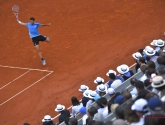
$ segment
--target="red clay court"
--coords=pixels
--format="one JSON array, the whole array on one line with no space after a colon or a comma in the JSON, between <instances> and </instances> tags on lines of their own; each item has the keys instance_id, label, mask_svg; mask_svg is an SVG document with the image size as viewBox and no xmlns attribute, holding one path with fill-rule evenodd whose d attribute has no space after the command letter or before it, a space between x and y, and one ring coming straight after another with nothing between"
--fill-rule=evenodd
<instances>
[{"instance_id":1,"label":"red clay court","mask_svg":"<svg viewBox=\"0 0 165 125\"><path fill-rule=\"evenodd\" d=\"M0 1L0 17L1 28L0 35L1 40L0 53L0 102L0 124L11 125L21 125L25 122L29 122L31 124L37 124L47 113L53 117L57 115L57 114L54 110L57 104L62 104L68 107L71 105L70 96L75 96L81 99L82 95L77 91L81 84L87 85L94 90L96 86L92 81L98 76L103 77L107 82L108 78L105 74L110 69L116 70L116 67L124 63L130 66L134 63L131 55L139 49L144 47L150 43L154 39L163 38L165 15L165 0L154 0L150 1L138 0L134 1L130 0L89 0L91 1L83 0L48 0L32 1L24 0L13 0L9 1ZM23 22L28 22L30 17L34 16L37 22L44 23L51 23L51 26L39 28L39 32L50 37L51 41L49 44L45 43L41 43L40 45L43 55L47 62L47 66L42 66L39 58L28 34L27 28L18 24L11 10L12 5L18 5L20 8L19 19Z\"/></svg>"}]
</instances>

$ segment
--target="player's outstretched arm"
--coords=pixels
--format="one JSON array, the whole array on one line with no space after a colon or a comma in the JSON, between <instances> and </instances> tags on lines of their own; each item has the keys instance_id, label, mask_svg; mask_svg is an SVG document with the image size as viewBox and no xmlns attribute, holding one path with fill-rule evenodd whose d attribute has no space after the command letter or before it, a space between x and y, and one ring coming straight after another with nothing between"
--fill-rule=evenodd
<instances>
[{"instance_id":1,"label":"player's outstretched arm","mask_svg":"<svg viewBox=\"0 0 165 125\"><path fill-rule=\"evenodd\" d=\"M19 24L24 25L26 25L26 23L21 22L20 20L19 22L18 15L14 15L16 16L16 20L17 20Z\"/></svg>"},{"instance_id":2,"label":"player's outstretched arm","mask_svg":"<svg viewBox=\"0 0 165 125\"><path fill-rule=\"evenodd\" d=\"M40 26L50 26L50 22L49 24L40 24Z\"/></svg>"}]
</instances>

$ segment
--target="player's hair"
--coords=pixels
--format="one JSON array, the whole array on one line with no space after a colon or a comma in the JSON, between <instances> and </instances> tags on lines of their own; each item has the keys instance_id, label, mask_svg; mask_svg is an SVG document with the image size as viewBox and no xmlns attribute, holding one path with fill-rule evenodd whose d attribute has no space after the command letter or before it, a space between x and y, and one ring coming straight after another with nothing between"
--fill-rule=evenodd
<instances>
[{"instance_id":1,"label":"player's hair","mask_svg":"<svg viewBox=\"0 0 165 125\"><path fill-rule=\"evenodd\" d=\"M29 19L35 21L35 19L36 18L32 17Z\"/></svg>"}]
</instances>

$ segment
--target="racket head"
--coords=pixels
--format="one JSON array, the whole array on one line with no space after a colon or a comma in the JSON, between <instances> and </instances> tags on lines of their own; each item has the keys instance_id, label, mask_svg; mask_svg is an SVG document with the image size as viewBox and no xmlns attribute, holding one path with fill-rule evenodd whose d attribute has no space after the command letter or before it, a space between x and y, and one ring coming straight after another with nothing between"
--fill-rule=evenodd
<instances>
[{"instance_id":1,"label":"racket head","mask_svg":"<svg viewBox=\"0 0 165 125\"><path fill-rule=\"evenodd\" d=\"M12 10L14 14L18 14L19 12L19 6L15 5L12 7Z\"/></svg>"}]
</instances>

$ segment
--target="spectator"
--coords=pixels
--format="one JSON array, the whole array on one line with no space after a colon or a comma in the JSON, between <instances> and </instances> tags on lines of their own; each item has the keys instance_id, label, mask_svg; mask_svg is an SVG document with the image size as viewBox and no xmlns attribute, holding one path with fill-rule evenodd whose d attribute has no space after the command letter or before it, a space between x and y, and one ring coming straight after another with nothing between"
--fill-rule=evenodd
<instances>
[{"instance_id":1,"label":"spectator","mask_svg":"<svg viewBox=\"0 0 165 125\"><path fill-rule=\"evenodd\" d=\"M113 88L114 88L114 89L121 85L122 83L122 82L120 79L116 79L116 76L114 74L110 74L112 75L109 75L110 79L113 81L111 85L108 87Z\"/></svg>"},{"instance_id":2,"label":"spectator","mask_svg":"<svg viewBox=\"0 0 165 125\"><path fill-rule=\"evenodd\" d=\"M125 81L129 78L135 74L131 71L133 70L129 70L129 67L126 65L124 64L119 66L118 65L117 70L122 76L121 76L124 80Z\"/></svg>"},{"instance_id":3,"label":"spectator","mask_svg":"<svg viewBox=\"0 0 165 125\"><path fill-rule=\"evenodd\" d=\"M118 91L117 94L113 88L108 88L107 92L110 97L110 98L109 102L113 102L114 103L115 98L119 95L121 95Z\"/></svg>"},{"instance_id":4,"label":"spectator","mask_svg":"<svg viewBox=\"0 0 165 125\"><path fill-rule=\"evenodd\" d=\"M160 50L163 50L164 46L164 41L160 39L156 40L154 40L150 43L152 46L156 46L155 47L156 52L160 52Z\"/></svg>"},{"instance_id":5,"label":"spectator","mask_svg":"<svg viewBox=\"0 0 165 125\"><path fill-rule=\"evenodd\" d=\"M118 119L114 121L112 125L127 125L126 122L122 119Z\"/></svg>"},{"instance_id":6,"label":"spectator","mask_svg":"<svg viewBox=\"0 0 165 125\"><path fill-rule=\"evenodd\" d=\"M93 103L93 99L92 101L89 97L89 95L92 90L86 90L85 92L84 90L83 96L87 98L88 98L88 102L86 104L86 110L88 107L89 106Z\"/></svg>"},{"instance_id":7,"label":"spectator","mask_svg":"<svg viewBox=\"0 0 165 125\"><path fill-rule=\"evenodd\" d=\"M155 69L156 67L155 63L152 61L148 61L147 64L148 68Z\"/></svg>"},{"instance_id":8,"label":"spectator","mask_svg":"<svg viewBox=\"0 0 165 125\"><path fill-rule=\"evenodd\" d=\"M131 92L130 91L131 95L137 96L138 93L136 88L135 85L136 81L137 83L137 79L136 78L132 78L130 79L131 87L133 87L132 91Z\"/></svg>"},{"instance_id":9,"label":"spectator","mask_svg":"<svg viewBox=\"0 0 165 125\"><path fill-rule=\"evenodd\" d=\"M82 103L80 103L78 99L74 96L71 98L72 106L72 116L74 116L74 118L79 111L81 107L83 107Z\"/></svg>"},{"instance_id":10,"label":"spectator","mask_svg":"<svg viewBox=\"0 0 165 125\"><path fill-rule=\"evenodd\" d=\"M108 101L108 114L112 113L111 112L111 105L114 104L112 101Z\"/></svg>"},{"instance_id":11,"label":"spectator","mask_svg":"<svg viewBox=\"0 0 165 125\"><path fill-rule=\"evenodd\" d=\"M148 101L148 106L150 114L155 115L164 115L164 112L162 103L160 99L155 97L151 97Z\"/></svg>"},{"instance_id":12,"label":"spectator","mask_svg":"<svg viewBox=\"0 0 165 125\"><path fill-rule=\"evenodd\" d=\"M89 87L85 85L81 85L79 91L83 93L87 90L89 90ZM84 96L83 95L82 102L83 106L86 107L86 104L89 100L89 98Z\"/></svg>"},{"instance_id":13,"label":"spectator","mask_svg":"<svg viewBox=\"0 0 165 125\"><path fill-rule=\"evenodd\" d=\"M65 110L65 106L60 104L58 104L55 109L55 111L60 113L60 115L58 119L59 119L59 124L63 122L65 119L70 117L70 113L69 110Z\"/></svg>"},{"instance_id":14,"label":"spectator","mask_svg":"<svg viewBox=\"0 0 165 125\"><path fill-rule=\"evenodd\" d=\"M140 81L144 82L147 78L145 74L145 73L148 69L148 66L147 65L143 65L140 67L142 74L143 72L143 75L140 79Z\"/></svg>"},{"instance_id":15,"label":"spectator","mask_svg":"<svg viewBox=\"0 0 165 125\"><path fill-rule=\"evenodd\" d=\"M95 114L93 118L93 120L97 121L102 122L106 119L105 118L102 113L99 113L99 112Z\"/></svg>"},{"instance_id":16,"label":"spectator","mask_svg":"<svg viewBox=\"0 0 165 125\"><path fill-rule=\"evenodd\" d=\"M124 107L122 106L117 106L115 110L116 119L123 119L124 121Z\"/></svg>"},{"instance_id":17,"label":"spectator","mask_svg":"<svg viewBox=\"0 0 165 125\"><path fill-rule=\"evenodd\" d=\"M64 120L64 121L66 125L69 125L69 122L70 118L69 117Z\"/></svg>"},{"instance_id":18,"label":"spectator","mask_svg":"<svg viewBox=\"0 0 165 125\"><path fill-rule=\"evenodd\" d=\"M75 118L70 118L68 123L70 124L68 125L78 125L78 120Z\"/></svg>"},{"instance_id":19,"label":"spectator","mask_svg":"<svg viewBox=\"0 0 165 125\"><path fill-rule=\"evenodd\" d=\"M117 104L121 105L124 101L124 96L122 95L117 96L114 100L114 103Z\"/></svg>"},{"instance_id":20,"label":"spectator","mask_svg":"<svg viewBox=\"0 0 165 125\"><path fill-rule=\"evenodd\" d=\"M132 55L135 60L136 66L135 65L136 72L140 71L140 64L138 62L139 58L142 57L141 53L137 52L133 54Z\"/></svg>"},{"instance_id":21,"label":"spectator","mask_svg":"<svg viewBox=\"0 0 165 125\"><path fill-rule=\"evenodd\" d=\"M138 61L138 62L140 66L145 65L146 65L146 62L144 57L140 57Z\"/></svg>"},{"instance_id":22,"label":"spectator","mask_svg":"<svg viewBox=\"0 0 165 125\"><path fill-rule=\"evenodd\" d=\"M111 112L114 113L115 113L116 108L120 105L118 104L112 104L111 107Z\"/></svg>"},{"instance_id":23,"label":"spectator","mask_svg":"<svg viewBox=\"0 0 165 125\"><path fill-rule=\"evenodd\" d=\"M150 61L154 61L154 63L157 59L159 55L157 52L156 54L156 52L152 47L148 46L147 45L143 51L145 55L144 56L145 60L148 56L150 59ZM148 62L148 61L147 60L147 62Z\"/></svg>"},{"instance_id":24,"label":"spectator","mask_svg":"<svg viewBox=\"0 0 165 125\"><path fill-rule=\"evenodd\" d=\"M144 82L144 88L150 91L152 91L153 88L151 87L151 83L149 79L146 79Z\"/></svg>"},{"instance_id":25,"label":"spectator","mask_svg":"<svg viewBox=\"0 0 165 125\"><path fill-rule=\"evenodd\" d=\"M94 81L94 83L98 84L96 85L104 84L104 79L100 77L97 77Z\"/></svg>"},{"instance_id":26,"label":"spectator","mask_svg":"<svg viewBox=\"0 0 165 125\"><path fill-rule=\"evenodd\" d=\"M163 77L164 80L165 78L165 66L163 65L159 65L156 69L157 74Z\"/></svg>"},{"instance_id":27,"label":"spectator","mask_svg":"<svg viewBox=\"0 0 165 125\"><path fill-rule=\"evenodd\" d=\"M154 74L156 74L156 70L151 68L149 68L146 72L145 74L147 78L147 79L152 80L152 79L151 75Z\"/></svg>"},{"instance_id":28,"label":"spectator","mask_svg":"<svg viewBox=\"0 0 165 125\"><path fill-rule=\"evenodd\" d=\"M92 106L87 110L88 114L87 112L88 116L87 122L88 121L93 120L95 114L98 113L98 109L97 111L96 107Z\"/></svg>"},{"instance_id":29,"label":"spectator","mask_svg":"<svg viewBox=\"0 0 165 125\"><path fill-rule=\"evenodd\" d=\"M108 88L110 88L112 83L113 83L115 77L115 80L122 80L120 81L124 82L124 79L119 77L120 76L117 76L115 71L113 70L109 70L106 74L110 79L107 84ZM112 79L113 79L113 80L112 81Z\"/></svg>"},{"instance_id":30,"label":"spectator","mask_svg":"<svg viewBox=\"0 0 165 125\"><path fill-rule=\"evenodd\" d=\"M131 108L131 110L136 111L136 113L139 118L138 122L134 123L131 124L134 124L143 125L144 124L144 120L143 116L147 113L148 113L148 105L147 107L148 104L146 100L144 99L139 99L135 101Z\"/></svg>"},{"instance_id":31,"label":"spectator","mask_svg":"<svg viewBox=\"0 0 165 125\"><path fill-rule=\"evenodd\" d=\"M165 94L165 81L162 76L155 76L152 80L152 84L151 85L152 87L157 89L159 92L158 94L160 98L164 96Z\"/></svg>"},{"instance_id":32,"label":"spectator","mask_svg":"<svg viewBox=\"0 0 165 125\"><path fill-rule=\"evenodd\" d=\"M101 98L96 101L96 102L98 105L99 106L98 113L102 114L104 118L108 115L108 103L106 98L105 97L101 97Z\"/></svg>"},{"instance_id":33,"label":"spectator","mask_svg":"<svg viewBox=\"0 0 165 125\"><path fill-rule=\"evenodd\" d=\"M45 115L43 120L42 118L43 125L53 125L54 124L52 120L53 120L50 115L46 115Z\"/></svg>"},{"instance_id":34,"label":"spectator","mask_svg":"<svg viewBox=\"0 0 165 125\"><path fill-rule=\"evenodd\" d=\"M99 85L95 88L97 88L97 91L100 97L104 96L107 92L107 86L103 84Z\"/></svg>"},{"instance_id":35,"label":"spectator","mask_svg":"<svg viewBox=\"0 0 165 125\"><path fill-rule=\"evenodd\" d=\"M146 99L148 94L149 94L149 91L148 91L144 89L142 89L138 94L138 95L135 100L143 98L144 99Z\"/></svg>"},{"instance_id":36,"label":"spectator","mask_svg":"<svg viewBox=\"0 0 165 125\"><path fill-rule=\"evenodd\" d=\"M87 102L86 109L95 101L99 99L101 97L95 92L97 91L90 91L88 95L88 98L91 99Z\"/></svg>"},{"instance_id":37,"label":"spectator","mask_svg":"<svg viewBox=\"0 0 165 125\"><path fill-rule=\"evenodd\" d=\"M135 86L138 93L142 90L144 89L144 85L142 81L138 80L135 82Z\"/></svg>"},{"instance_id":38,"label":"spectator","mask_svg":"<svg viewBox=\"0 0 165 125\"><path fill-rule=\"evenodd\" d=\"M165 65L165 58L160 56L157 58L157 63L160 65Z\"/></svg>"},{"instance_id":39,"label":"spectator","mask_svg":"<svg viewBox=\"0 0 165 125\"><path fill-rule=\"evenodd\" d=\"M125 91L123 94L124 100L123 101L125 102L131 99L132 97L131 93L129 91Z\"/></svg>"}]
</instances>

